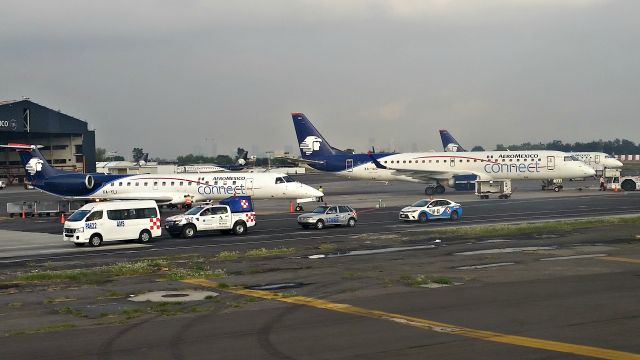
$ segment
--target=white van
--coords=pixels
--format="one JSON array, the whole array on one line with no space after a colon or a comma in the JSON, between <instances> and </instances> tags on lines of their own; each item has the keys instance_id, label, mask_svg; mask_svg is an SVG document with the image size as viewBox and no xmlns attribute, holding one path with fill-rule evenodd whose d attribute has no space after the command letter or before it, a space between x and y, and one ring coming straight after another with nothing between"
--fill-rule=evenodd
<instances>
[{"instance_id":1,"label":"white van","mask_svg":"<svg viewBox=\"0 0 640 360\"><path fill-rule=\"evenodd\" d=\"M100 246L103 241L132 240L136 239L143 243L149 242L152 238L161 236L162 231L157 203L152 200L137 200L135 201L115 201L88 203L73 213L65 222L63 234L64 241L72 241L77 246L84 246L87 242L91 246Z\"/></svg>"}]
</instances>

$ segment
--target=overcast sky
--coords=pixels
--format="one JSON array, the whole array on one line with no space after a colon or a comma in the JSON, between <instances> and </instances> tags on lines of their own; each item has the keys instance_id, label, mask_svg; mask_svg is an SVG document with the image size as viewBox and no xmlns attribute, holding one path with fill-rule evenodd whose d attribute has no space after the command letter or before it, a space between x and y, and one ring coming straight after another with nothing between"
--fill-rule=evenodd
<instances>
[{"instance_id":1,"label":"overcast sky","mask_svg":"<svg viewBox=\"0 0 640 360\"><path fill-rule=\"evenodd\" d=\"M97 145L129 156L132 146L141 146L153 156L171 157L196 151L209 152L215 142L219 153L232 153L236 146L263 150L278 150L288 146L298 152L290 112L304 112L333 146L364 151L371 145L405 151L442 149L437 129L448 128L463 145L493 148L496 143L546 142L557 138L567 142L622 138L640 142L640 0L296 0L174 1L162 0L54 1L4 0L1 7L0 36L0 99L18 99L23 96L86 121L96 130Z\"/></svg>"}]
</instances>

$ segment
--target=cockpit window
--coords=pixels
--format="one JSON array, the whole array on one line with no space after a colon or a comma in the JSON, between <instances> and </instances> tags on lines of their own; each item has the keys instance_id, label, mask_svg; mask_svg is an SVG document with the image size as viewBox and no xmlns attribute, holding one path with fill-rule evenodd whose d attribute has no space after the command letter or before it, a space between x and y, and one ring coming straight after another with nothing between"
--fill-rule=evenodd
<instances>
[{"instance_id":1,"label":"cockpit window","mask_svg":"<svg viewBox=\"0 0 640 360\"><path fill-rule=\"evenodd\" d=\"M276 185L277 184L285 183L286 182L284 178L282 177L277 177L275 181Z\"/></svg>"},{"instance_id":2,"label":"cockpit window","mask_svg":"<svg viewBox=\"0 0 640 360\"><path fill-rule=\"evenodd\" d=\"M295 181L292 177L288 176L284 176L283 178L285 181L286 182L295 182Z\"/></svg>"}]
</instances>

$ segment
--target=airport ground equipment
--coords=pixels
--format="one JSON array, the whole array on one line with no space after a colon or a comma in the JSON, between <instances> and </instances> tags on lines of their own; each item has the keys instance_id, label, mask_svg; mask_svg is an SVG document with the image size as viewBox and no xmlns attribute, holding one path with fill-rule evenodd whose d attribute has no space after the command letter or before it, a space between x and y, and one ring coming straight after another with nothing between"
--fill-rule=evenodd
<instances>
[{"instance_id":1,"label":"airport ground equipment","mask_svg":"<svg viewBox=\"0 0 640 360\"><path fill-rule=\"evenodd\" d=\"M498 194L498 198L505 199L509 199L512 193L511 179L506 179L504 180L476 180L476 190L475 194L481 199L488 199L492 195Z\"/></svg>"},{"instance_id":2,"label":"airport ground equipment","mask_svg":"<svg viewBox=\"0 0 640 360\"><path fill-rule=\"evenodd\" d=\"M77 210L85 204L85 201L73 201L61 200L59 201L31 201L7 203L6 207L9 217L20 216L24 213L27 216L58 216L61 214L73 212Z\"/></svg>"},{"instance_id":3,"label":"airport ground equipment","mask_svg":"<svg viewBox=\"0 0 640 360\"><path fill-rule=\"evenodd\" d=\"M621 189L625 191L631 191L640 190L640 176L616 176L608 178L607 189L617 191Z\"/></svg>"},{"instance_id":4,"label":"airport ground equipment","mask_svg":"<svg viewBox=\"0 0 640 360\"><path fill-rule=\"evenodd\" d=\"M417 221L421 223L437 219L448 219L454 221L458 220L462 215L463 209L461 205L447 199L422 199L411 205L402 209L399 214L399 219L405 221Z\"/></svg>"},{"instance_id":5,"label":"airport ground equipment","mask_svg":"<svg viewBox=\"0 0 640 360\"><path fill-rule=\"evenodd\" d=\"M256 218L251 197L247 196L234 196L222 200L216 205L201 205L194 207L183 214L170 217L165 220L165 230L173 237L194 238L198 232L207 231L220 231L224 233L228 233L232 232L237 235L242 235L246 234L248 227L253 227L256 223Z\"/></svg>"},{"instance_id":6,"label":"airport ground equipment","mask_svg":"<svg viewBox=\"0 0 640 360\"><path fill-rule=\"evenodd\" d=\"M5 181L4 180L0 180L0 190L1 190L5 189L7 185Z\"/></svg>"},{"instance_id":7,"label":"airport ground equipment","mask_svg":"<svg viewBox=\"0 0 640 360\"><path fill-rule=\"evenodd\" d=\"M357 213L350 205L322 205L313 210L312 212L299 215L297 219L298 224L304 228L307 229L312 227L319 230L324 228L329 225L338 226L344 225L350 227L355 226L358 219Z\"/></svg>"},{"instance_id":8,"label":"airport ground equipment","mask_svg":"<svg viewBox=\"0 0 640 360\"><path fill-rule=\"evenodd\" d=\"M556 192L557 192L561 191L564 187L562 183L564 181L561 179L548 179L542 181L542 190L552 190Z\"/></svg>"}]
</instances>

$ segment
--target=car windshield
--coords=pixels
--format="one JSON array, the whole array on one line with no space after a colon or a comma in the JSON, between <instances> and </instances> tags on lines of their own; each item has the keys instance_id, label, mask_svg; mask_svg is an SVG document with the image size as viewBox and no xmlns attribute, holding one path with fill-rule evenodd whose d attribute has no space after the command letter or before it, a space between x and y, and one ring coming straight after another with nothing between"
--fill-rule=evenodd
<instances>
[{"instance_id":1,"label":"car windshield","mask_svg":"<svg viewBox=\"0 0 640 360\"><path fill-rule=\"evenodd\" d=\"M327 210L330 207L326 206L320 206L313 210L312 213L320 214L324 214Z\"/></svg>"},{"instance_id":2,"label":"car windshield","mask_svg":"<svg viewBox=\"0 0 640 360\"><path fill-rule=\"evenodd\" d=\"M185 215L196 215L205 207L199 206L197 207L195 207L186 212Z\"/></svg>"},{"instance_id":3,"label":"car windshield","mask_svg":"<svg viewBox=\"0 0 640 360\"><path fill-rule=\"evenodd\" d=\"M420 200L413 204L412 207L423 207L427 205L430 201L431 200L422 199L424 200Z\"/></svg>"},{"instance_id":4,"label":"car windshield","mask_svg":"<svg viewBox=\"0 0 640 360\"><path fill-rule=\"evenodd\" d=\"M83 220L90 212L90 210L76 210L72 215L68 217L66 221L75 222Z\"/></svg>"}]
</instances>

